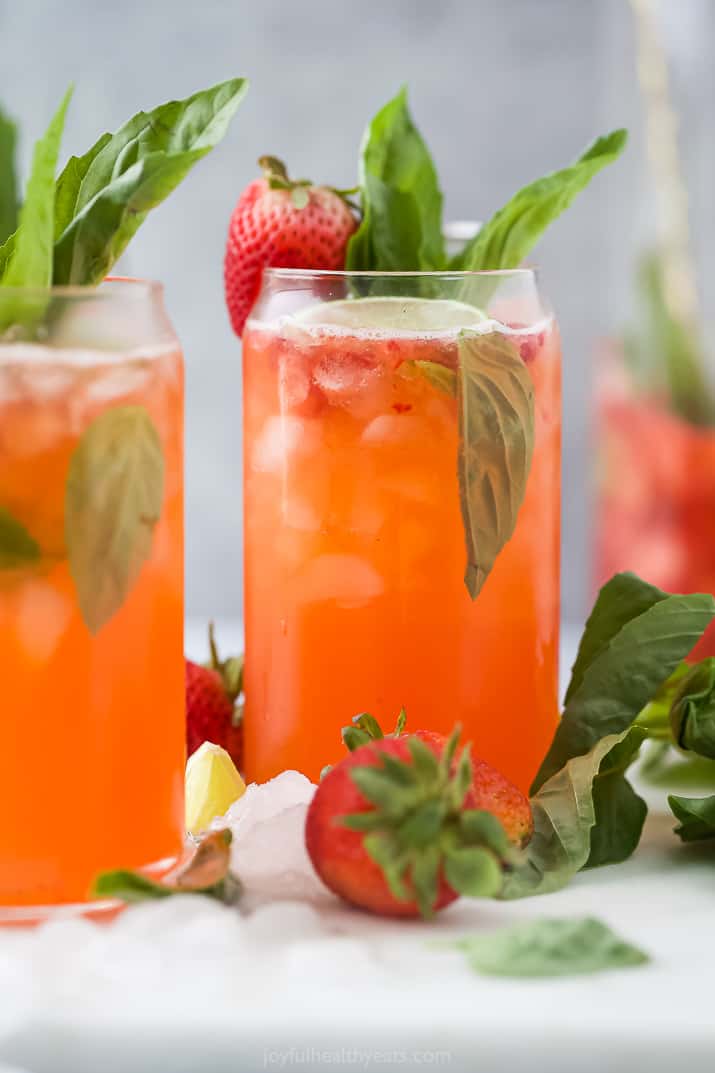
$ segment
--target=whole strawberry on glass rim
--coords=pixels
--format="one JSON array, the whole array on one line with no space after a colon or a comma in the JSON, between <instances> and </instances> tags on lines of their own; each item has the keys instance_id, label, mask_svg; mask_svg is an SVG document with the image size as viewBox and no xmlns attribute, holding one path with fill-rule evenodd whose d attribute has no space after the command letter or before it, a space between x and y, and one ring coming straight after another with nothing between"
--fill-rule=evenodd
<instances>
[{"instance_id":1,"label":"whole strawberry on glass rim","mask_svg":"<svg viewBox=\"0 0 715 1073\"><path fill-rule=\"evenodd\" d=\"M283 163L273 156L262 156L259 161L263 176L252 181L239 198L230 221L224 264L226 300L234 332L241 337L245 322L259 292L263 268L312 268L322 270L338 270L344 267L347 242L358 226L353 210L342 192L330 187L312 184L309 180L291 180Z\"/></svg>"}]
</instances>

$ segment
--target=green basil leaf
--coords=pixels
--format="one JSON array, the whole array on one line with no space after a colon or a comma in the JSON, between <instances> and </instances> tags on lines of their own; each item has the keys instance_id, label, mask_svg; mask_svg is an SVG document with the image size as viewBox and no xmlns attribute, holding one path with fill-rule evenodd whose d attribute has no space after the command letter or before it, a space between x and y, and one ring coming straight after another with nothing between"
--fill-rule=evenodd
<instances>
[{"instance_id":1,"label":"green basil leaf","mask_svg":"<svg viewBox=\"0 0 715 1073\"><path fill-rule=\"evenodd\" d=\"M587 754L576 756L566 762L563 768L548 779L530 801L534 818L534 833L528 845L519 853L511 872L506 875L501 897L509 900L538 894L549 893L562 888L587 864L591 851L592 831L597 821L594 785L603 762L627 735L614 735L603 737Z\"/></svg>"},{"instance_id":2,"label":"green basil leaf","mask_svg":"<svg viewBox=\"0 0 715 1073\"><path fill-rule=\"evenodd\" d=\"M359 227L349 241L345 266L349 270L391 271L438 270L446 267L442 233L442 196L432 158L409 113L406 88L404 87L373 118L363 138L360 161L360 178L363 218Z\"/></svg>"},{"instance_id":3,"label":"green basil leaf","mask_svg":"<svg viewBox=\"0 0 715 1073\"><path fill-rule=\"evenodd\" d=\"M65 499L65 525L69 562L84 620L92 633L96 633L121 607L150 553L154 528L159 518L163 501L164 461L159 434L148 412L141 406L124 406L107 409L88 426L70 460Z\"/></svg>"},{"instance_id":4,"label":"green basil leaf","mask_svg":"<svg viewBox=\"0 0 715 1073\"><path fill-rule=\"evenodd\" d=\"M466 586L473 600L479 594L501 550L513 534L519 511L525 495L534 447L534 387L526 366L511 343L500 333L475 333L464 331L459 336L459 371L457 395L459 415L459 463L460 500L467 550Z\"/></svg>"},{"instance_id":5,"label":"green basil leaf","mask_svg":"<svg viewBox=\"0 0 715 1073\"><path fill-rule=\"evenodd\" d=\"M693 666L679 684L670 712L670 719L673 736L680 747L710 759L715 759L715 658L710 657Z\"/></svg>"},{"instance_id":6,"label":"green basil leaf","mask_svg":"<svg viewBox=\"0 0 715 1073\"><path fill-rule=\"evenodd\" d=\"M703 798L692 798L670 795L668 801L675 817L679 822L679 826L675 828L675 833L685 842L697 841L715 838L715 795Z\"/></svg>"},{"instance_id":7,"label":"green basil leaf","mask_svg":"<svg viewBox=\"0 0 715 1073\"><path fill-rule=\"evenodd\" d=\"M399 367L400 372L410 374L414 371L424 376L430 384L446 394L454 398L457 394L457 375L455 371L440 363L420 359L404 361Z\"/></svg>"},{"instance_id":8,"label":"green basil leaf","mask_svg":"<svg viewBox=\"0 0 715 1073\"><path fill-rule=\"evenodd\" d=\"M236 904L242 895L242 884L230 870L230 848L232 839L231 832L227 829L208 833L201 841L174 869L159 881L152 880L143 874L127 870L117 870L103 873L96 878L91 893L93 897L112 897L131 903L164 898L178 894L198 894L211 897L230 905Z\"/></svg>"},{"instance_id":9,"label":"green basil leaf","mask_svg":"<svg viewBox=\"0 0 715 1073\"><path fill-rule=\"evenodd\" d=\"M475 236L450 262L450 270L478 271L514 268L519 266L546 229L570 204L574 198L602 168L616 160L623 150L627 141L627 131L620 129L597 139L573 165L539 179L523 188L481 228Z\"/></svg>"},{"instance_id":10,"label":"green basil leaf","mask_svg":"<svg viewBox=\"0 0 715 1073\"><path fill-rule=\"evenodd\" d=\"M623 738L603 759L593 785L593 797L595 820L590 836L590 853L584 868L592 868L622 862L630 857L639 843L647 813L646 803L635 791L624 776L625 772L637 758L646 733L642 728L632 727Z\"/></svg>"},{"instance_id":11,"label":"green basil leaf","mask_svg":"<svg viewBox=\"0 0 715 1073\"><path fill-rule=\"evenodd\" d=\"M0 245L4 244L7 239L15 230L17 226L18 197L15 154L16 154L17 131L16 124L0 109Z\"/></svg>"},{"instance_id":12,"label":"green basil leaf","mask_svg":"<svg viewBox=\"0 0 715 1073\"><path fill-rule=\"evenodd\" d=\"M15 569L27 564L38 561L40 557L40 547L22 524L13 517L11 513L4 508L0 507L0 569Z\"/></svg>"},{"instance_id":13,"label":"green basil leaf","mask_svg":"<svg viewBox=\"0 0 715 1073\"><path fill-rule=\"evenodd\" d=\"M71 156L59 177L56 186L54 232L55 240L57 240L72 220L75 214L80 188L90 166L100 151L111 141L112 137L111 133L105 133L97 141L82 157Z\"/></svg>"},{"instance_id":14,"label":"green basil leaf","mask_svg":"<svg viewBox=\"0 0 715 1073\"><path fill-rule=\"evenodd\" d=\"M54 280L55 284L94 284L104 277L152 208L158 205L184 178L196 162L208 153L222 138L247 88L245 79L232 79L182 101L172 101L147 113L140 113L108 139L106 135L63 176L59 226L72 214L57 238L55 247Z\"/></svg>"},{"instance_id":15,"label":"green basil leaf","mask_svg":"<svg viewBox=\"0 0 715 1073\"><path fill-rule=\"evenodd\" d=\"M24 203L20 211L18 228L14 238L12 253L5 267L2 282L4 286L47 288L52 281L54 218L55 174L66 113L72 93L71 86L67 91L44 136L36 144ZM8 311L6 307L3 311L3 320L7 317Z\"/></svg>"},{"instance_id":16,"label":"green basil leaf","mask_svg":"<svg viewBox=\"0 0 715 1073\"><path fill-rule=\"evenodd\" d=\"M715 601L710 594L664 595L645 610L635 614L612 633L609 641L599 646L594 644L590 662L584 662L578 684L570 691L563 715L550 748L535 778L532 791L537 790L572 758L584 754L605 735L618 734L628 729L658 689L691 650L715 615ZM611 613L610 600L622 591L618 584L610 583L603 591L586 628L601 636L601 622L614 623L617 617ZM644 604L652 597L652 586L646 586ZM634 595L633 577L628 577L632 600Z\"/></svg>"},{"instance_id":17,"label":"green basil leaf","mask_svg":"<svg viewBox=\"0 0 715 1073\"><path fill-rule=\"evenodd\" d=\"M604 923L594 918L564 919L543 918L518 923L502 929L471 935L456 941L453 945L464 952L471 968L482 975L535 978L580 975L646 964L650 959L641 949L623 940Z\"/></svg>"},{"instance_id":18,"label":"green basil leaf","mask_svg":"<svg viewBox=\"0 0 715 1073\"><path fill-rule=\"evenodd\" d=\"M614 576L601 588L591 613L586 623L572 671L565 697L566 704L581 685L586 670L617 635L626 624L666 598L668 594L628 571Z\"/></svg>"},{"instance_id":19,"label":"green basil leaf","mask_svg":"<svg viewBox=\"0 0 715 1073\"><path fill-rule=\"evenodd\" d=\"M672 409L691 424L712 425L715 420L715 400L706 371L707 363L702 342L691 325L675 311L666 286L663 260L658 252L651 252L642 259L637 276L640 313L640 326L629 338L627 351L633 359L636 375L647 377L649 390L661 391L666 390Z\"/></svg>"}]
</instances>

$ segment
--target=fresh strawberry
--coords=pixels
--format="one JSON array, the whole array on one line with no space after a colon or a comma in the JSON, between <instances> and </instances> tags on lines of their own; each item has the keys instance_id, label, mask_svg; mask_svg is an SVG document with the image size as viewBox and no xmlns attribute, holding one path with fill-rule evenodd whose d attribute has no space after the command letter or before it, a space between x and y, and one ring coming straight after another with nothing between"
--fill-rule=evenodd
<instances>
[{"instance_id":1,"label":"fresh strawberry","mask_svg":"<svg viewBox=\"0 0 715 1073\"><path fill-rule=\"evenodd\" d=\"M239 198L230 221L224 264L225 296L234 331L240 336L246 320L259 292L262 272L265 267L277 267L337 270L344 268L347 243L357 225L355 215L342 195L332 188L314 185L305 180L291 181L282 162L267 155L259 160L264 177L252 181Z\"/></svg>"},{"instance_id":2,"label":"fresh strawberry","mask_svg":"<svg viewBox=\"0 0 715 1073\"><path fill-rule=\"evenodd\" d=\"M205 740L225 748L239 770L242 762L242 705L237 702L243 688L243 657L231 657L225 660L219 658L212 625L208 628L211 658L208 665L199 665L187 659L185 663L186 679L186 713L187 755L191 756Z\"/></svg>"},{"instance_id":3,"label":"fresh strawberry","mask_svg":"<svg viewBox=\"0 0 715 1073\"><path fill-rule=\"evenodd\" d=\"M494 767L482 759L471 757L473 776L471 790L473 798L473 807L490 812L499 819L510 841L518 846L525 845L530 839L533 832L533 816L530 804L525 795ZM370 740L379 740L384 736L378 721L366 712L355 717L351 726L343 728L342 737L347 748L353 750ZM428 745L436 752L441 753L447 744L447 737L435 731L419 729L410 734ZM406 717L403 709L399 716L396 728L391 737L403 735Z\"/></svg>"},{"instance_id":4,"label":"fresh strawberry","mask_svg":"<svg viewBox=\"0 0 715 1073\"><path fill-rule=\"evenodd\" d=\"M406 917L429 916L462 895L493 896L501 887L503 870L511 851L508 839L495 817L475 807L468 745L455 762L458 734L456 730L443 747L406 735L369 740L324 774L307 812L305 834L307 850L316 872L330 889L352 904L378 914Z\"/></svg>"}]
</instances>

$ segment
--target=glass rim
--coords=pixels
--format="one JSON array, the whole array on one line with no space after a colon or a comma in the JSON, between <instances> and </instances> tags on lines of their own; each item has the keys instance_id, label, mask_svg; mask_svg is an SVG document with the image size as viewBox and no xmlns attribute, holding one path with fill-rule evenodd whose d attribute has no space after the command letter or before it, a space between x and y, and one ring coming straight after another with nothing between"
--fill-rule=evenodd
<instances>
[{"instance_id":1,"label":"glass rim","mask_svg":"<svg viewBox=\"0 0 715 1073\"><path fill-rule=\"evenodd\" d=\"M97 285L51 285L47 287L24 287L4 286L0 287L0 302L4 296L33 296L88 299L95 298L106 300L112 295L122 294L135 299L142 297L160 297L164 290L164 284L160 281L147 278L123 276L108 276Z\"/></svg>"},{"instance_id":2,"label":"glass rim","mask_svg":"<svg viewBox=\"0 0 715 1073\"><path fill-rule=\"evenodd\" d=\"M362 270L293 268L277 267L264 267L263 272L264 276L273 279L349 278L380 279L424 278L428 279L460 281L482 278L499 278L522 277L535 279L540 273L539 266L524 266L519 268L470 271L448 270L385 271Z\"/></svg>"}]
</instances>

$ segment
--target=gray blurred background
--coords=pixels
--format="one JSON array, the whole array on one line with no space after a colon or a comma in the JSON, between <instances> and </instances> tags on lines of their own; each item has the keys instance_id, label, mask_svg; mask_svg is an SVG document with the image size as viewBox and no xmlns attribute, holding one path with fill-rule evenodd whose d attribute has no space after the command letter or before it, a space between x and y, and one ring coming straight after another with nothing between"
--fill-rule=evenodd
<instances>
[{"instance_id":1,"label":"gray blurred background","mask_svg":"<svg viewBox=\"0 0 715 1073\"><path fill-rule=\"evenodd\" d=\"M231 0L0 0L0 98L26 131L21 148L23 165L69 80L77 84L64 145L65 154L84 151L102 130L115 128L135 112L234 75L248 75L252 85L225 143L197 167L182 189L151 217L132 244L128 267L133 274L160 277L187 361L187 612L195 616L238 616L242 600L240 345L231 332L222 300L222 256L228 217L238 194L255 173L255 160L266 151L283 157L295 173L344 187L355 182L358 145L365 122L405 82L409 83L413 112L436 158L450 218L484 218L521 184L570 161L596 133L625 124L633 135L625 158L602 176L553 228L532 259L543 267L542 283L560 317L564 342L564 611L573 620L581 617L589 599L590 366L595 338L620 326L630 309L632 260L652 230L652 197L646 169L631 17L627 0L360 0ZM715 265L712 205L715 171L713 127L715 3L710 0L660 0L682 125L682 139L706 314L715 310Z\"/></svg>"}]
</instances>

